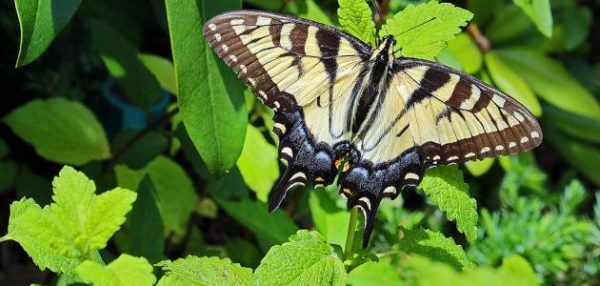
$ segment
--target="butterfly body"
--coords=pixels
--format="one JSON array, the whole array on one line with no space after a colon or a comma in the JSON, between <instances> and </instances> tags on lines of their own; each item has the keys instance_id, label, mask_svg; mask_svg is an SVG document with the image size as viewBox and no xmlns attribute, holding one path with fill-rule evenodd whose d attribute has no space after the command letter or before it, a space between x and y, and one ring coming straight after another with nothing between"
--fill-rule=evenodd
<instances>
[{"instance_id":1,"label":"butterfly body","mask_svg":"<svg viewBox=\"0 0 600 286\"><path fill-rule=\"evenodd\" d=\"M346 197L349 208L357 206L363 211L366 221L363 243L367 243L373 227L378 206L383 198L396 198L403 189L416 187L421 180L425 168L434 165L456 163L530 150L540 144L542 136L538 123L528 111L514 99L470 76L430 61L403 57L395 58L394 51L396 41L392 35L384 36L376 47L372 47L348 34L333 28L307 20L276 14L256 11L234 11L219 15L204 23L204 34L208 43L260 100L275 111L274 132L280 137L279 158L287 167L270 200L270 211L278 207L289 190L309 184L324 186L333 183L340 167L342 171L338 179L341 194Z\"/></svg>"}]
</instances>

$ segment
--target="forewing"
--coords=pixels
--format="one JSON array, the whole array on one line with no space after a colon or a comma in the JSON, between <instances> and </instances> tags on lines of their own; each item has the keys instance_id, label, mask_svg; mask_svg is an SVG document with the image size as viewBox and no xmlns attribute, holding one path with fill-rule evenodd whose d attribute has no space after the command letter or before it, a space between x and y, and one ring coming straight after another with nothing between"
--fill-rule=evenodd
<instances>
[{"instance_id":1,"label":"forewing","mask_svg":"<svg viewBox=\"0 0 600 286\"><path fill-rule=\"evenodd\" d=\"M318 100L325 104L329 95L330 81L356 73L361 69L362 62L369 52L369 47L355 38L338 30L307 20L271 13L245 10L223 13L204 23L204 34L209 44L216 52L237 74L244 83L251 88L255 95L268 106L274 109L289 112L297 111L301 107Z\"/></svg>"}]
</instances>

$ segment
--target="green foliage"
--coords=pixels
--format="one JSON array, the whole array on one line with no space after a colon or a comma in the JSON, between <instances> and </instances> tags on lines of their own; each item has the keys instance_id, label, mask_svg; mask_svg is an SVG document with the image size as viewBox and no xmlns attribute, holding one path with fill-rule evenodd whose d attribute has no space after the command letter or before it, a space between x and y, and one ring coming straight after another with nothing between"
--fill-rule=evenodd
<instances>
[{"instance_id":1,"label":"green foliage","mask_svg":"<svg viewBox=\"0 0 600 286\"><path fill-rule=\"evenodd\" d=\"M97 120L94 114L84 105L79 102L67 100L60 98L45 100L34 100L14 110L3 119L18 136L35 147L37 153L45 159L56 162L78 165L84 164L92 160L107 159L110 155L110 150L104 130Z\"/></svg>"},{"instance_id":2,"label":"green foliage","mask_svg":"<svg viewBox=\"0 0 600 286\"><path fill-rule=\"evenodd\" d=\"M166 9L169 25L173 58L176 71L178 102L188 134L211 173L217 176L222 176L235 165L242 150L247 124L247 114L240 82L236 78L233 72L224 65L209 48L202 34L202 30L199 24L220 12L240 8L240 0L230 0L215 2L207 0L196 1L192 0L166 2Z\"/></svg>"},{"instance_id":3,"label":"green foliage","mask_svg":"<svg viewBox=\"0 0 600 286\"><path fill-rule=\"evenodd\" d=\"M95 184L82 173L76 171L70 167L64 167L53 182L54 193L53 197L54 203L41 209L32 199L18 201L11 205L8 234L4 239L11 239L20 243L41 269L48 268L55 272L71 273L80 260L91 259L99 260L97 250L104 248L109 238L119 229L136 198L135 193L125 189L117 188L99 195L95 195Z\"/></svg>"},{"instance_id":4,"label":"green foliage","mask_svg":"<svg viewBox=\"0 0 600 286\"><path fill-rule=\"evenodd\" d=\"M228 259L220 259L216 257L199 257L189 256L187 257L178 259L174 261L164 261L157 264L165 271L165 275L160 280L157 285L196 285L200 286L209 285L238 285L243 286L252 284L252 270L233 263Z\"/></svg>"},{"instance_id":5,"label":"green foliage","mask_svg":"<svg viewBox=\"0 0 600 286\"><path fill-rule=\"evenodd\" d=\"M0 194L4 201L18 200L0 209L9 214L8 232L0 241L16 241L40 269L55 272L48 279L56 284L139 285L250 285L292 284L329 285L596 285L600 283L600 193L596 191L599 181L600 104L591 27L597 27L597 4L572 0L472 0L464 1L390 0L371 6L367 0L265 0L181 1L15 1L18 19L8 9L0 10L0 26L6 30L6 41L15 43L1 62L5 86L17 86L11 98L5 100L3 120L9 127L0 138ZM406 191L395 200L382 200L369 248L361 249L362 220L358 208L349 212L336 184L316 190L292 190L280 210L268 214L265 202L280 173L271 110L260 104L208 47L202 34L203 22L220 12L243 7L281 12L339 27L371 45L388 32L397 37L399 55L432 59L472 75L514 97L537 116L544 132L544 145L533 152L468 163L465 177L456 166L428 169L418 192ZM26 260L10 246L4 254L16 268ZM28 284L42 281L23 281L38 275L14 275L5 284ZM51 186L50 179L59 169L54 162L81 166L82 173L66 166ZM17 57L18 28L22 31L17 67L39 61L15 72L9 63ZM96 186L109 191L96 194Z\"/></svg>"},{"instance_id":6,"label":"green foliage","mask_svg":"<svg viewBox=\"0 0 600 286\"><path fill-rule=\"evenodd\" d=\"M468 11L448 3L439 3L432 1L428 3L416 6L410 5L387 21L380 31L380 36L386 34L390 34L394 35L397 41L397 45L401 50L401 56L413 57L425 59L434 59L446 46L446 42L453 39L456 34L460 33L460 27L464 26L474 15Z\"/></svg>"},{"instance_id":7,"label":"green foliage","mask_svg":"<svg viewBox=\"0 0 600 286\"><path fill-rule=\"evenodd\" d=\"M144 107L148 107L158 99L160 91L160 86L158 82L137 56L138 52L127 40L114 29L106 23L100 20L91 19L88 23L90 29L92 40L95 46L99 51L101 57L111 77L117 81L130 101ZM138 84L141 82L145 84Z\"/></svg>"},{"instance_id":8,"label":"green foliage","mask_svg":"<svg viewBox=\"0 0 600 286\"><path fill-rule=\"evenodd\" d=\"M550 0L512 0L516 5L522 8L525 12L533 21L536 25L539 31L548 37L552 36L552 28L553 22L550 4Z\"/></svg>"},{"instance_id":9,"label":"green foliage","mask_svg":"<svg viewBox=\"0 0 600 286\"><path fill-rule=\"evenodd\" d=\"M409 272L406 278L406 285L539 285L532 268L524 259L518 256L510 256L503 260L501 267L497 269L485 268L479 268L468 271L458 272L447 265L437 262L432 261L424 257L416 256L412 256L406 264Z\"/></svg>"},{"instance_id":10,"label":"green foliage","mask_svg":"<svg viewBox=\"0 0 600 286\"><path fill-rule=\"evenodd\" d=\"M275 246L270 249L255 272L254 279L254 285L273 285L277 284L292 285L345 285L347 277L342 261L319 233L300 230L294 235L290 237L289 242L285 243L280 246Z\"/></svg>"},{"instance_id":11,"label":"green foliage","mask_svg":"<svg viewBox=\"0 0 600 286\"><path fill-rule=\"evenodd\" d=\"M410 254L417 254L435 261L439 261L447 264L453 267L457 270L462 270L472 268L473 266L472 262L470 262L461 246L456 245L452 239L446 237L441 233L428 230L412 229L402 229L404 235L399 244L399 248L403 251Z\"/></svg>"},{"instance_id":12,"label":"green foliage","mask_svg":"<svg viewBox=\"0 0 600 286\"><path fill-rule=\"evenodd\" d=\"M338 15L338 20L342 28L347 32L355 36L359 39L374 46L375 44L375 25L372 19L371 11L365 0L338 0L339 6L337 13Z\"/></svg>"},{"instance_id":13,"label":"green foliage","mask_svg":"<svg viewBox=\"0 0 600 286\"><path fill-rule=\"evenodd\" d=\"M477 237L477 202L468 196L468 185L464 183L463 179L462 172L454 166L440 166L426 171L425 176L419 186L424 192L431 202L442 211L446 213L448 219L456 221L458 230L462 232L466 236L469 241L474 241Z\"/></svg>"},{"instance_id":14,"label":"green foliage","mask_svg":"<svg viewBox=\"0 0 600 286\"><path fill-rule=\"evenodd\" d=\"M19 19L21 34L19 53L16 65L18 67L23 66L30 63L43 54L55 38L71 19L79 7L81 0L61 0L39 1L16 0L15 5Z\"/></svg>"},{"instance_id":15,"label":"green foliage","mask_svg":"<svg viewBox=\"0 0 600 286\"><path fill-rule=\"evenodd\" d=\"M137 285L141 286L152 285L156 282L156 278L152 272L153 270L152 266L144 257L135 257L125 254L123 254L111 263L105 266L96 262L90 261L86 261L77 267L76 271L83 282L99 286L120 286Z\"/></svg>"},{"instance_id":16,"label":"green foliage","mask_svg":"<svg viewBox=\"0 0 600 286\"><path fill-rule=\"evenodd\" d=\"M244 147L237 163L237 165L244 180L250 189L256 192L258 199L263 202L267 201L269 192L280 175L279 170L277 148L269 143L256 127L249 125L246 132L246 137Z\"/></svg>"}]
</instances>

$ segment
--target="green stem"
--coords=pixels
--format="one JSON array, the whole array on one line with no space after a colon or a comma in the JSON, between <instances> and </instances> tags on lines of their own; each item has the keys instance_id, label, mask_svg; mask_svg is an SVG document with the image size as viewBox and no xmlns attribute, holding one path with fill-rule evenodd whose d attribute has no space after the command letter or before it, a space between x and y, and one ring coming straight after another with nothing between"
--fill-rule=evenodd
<instances>
[{"instance_id":1,"label":"green stem","mask_svg":"<svg viewBox=\"0 0 600 286\"><path fill-rule=\"evenodd\" d=\"M353 252L353 244L356 231L356 225L358 217L358 210L356 207L351 210L350 215L346 240L344 253L345 259L351 259Z\"/></svg>"}]
</instances>

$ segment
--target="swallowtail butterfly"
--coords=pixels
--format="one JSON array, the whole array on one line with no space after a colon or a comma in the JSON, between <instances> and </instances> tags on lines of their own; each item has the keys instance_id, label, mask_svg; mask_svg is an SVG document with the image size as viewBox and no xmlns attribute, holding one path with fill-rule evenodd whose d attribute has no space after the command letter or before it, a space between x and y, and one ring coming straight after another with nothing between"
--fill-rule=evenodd
<instances>
[{"instance_id":1,"label":"swallowtail butterfly","mask_svg":"<svg viewBox=\"0 0 600 286\"><path fill-rule=\"evenodd\" d=\"M394 56L395 38L390 35L384 36L375 48L340 30L304 19L258 11L233 11L218 15L204 24L203 31L207 42L224 61L253 92L260 101L275 111L274 132L280 137L279 158L287 167L270 200L269 207L271 211L278 207L290 189L311 183L316 187L332 184L341 165L342 171L338 181L342 195L347 197L347 208L360 207L366 220L363 241L365 248L372 231L378 207L383 198L395 199L403 189L416 187L421 180L425 168L437 165L458 163L531 150L542 142L542 133L539 125L530 112L514 99L473 77L437 63L419 59Z\"/></svg>"}]
</instances>

